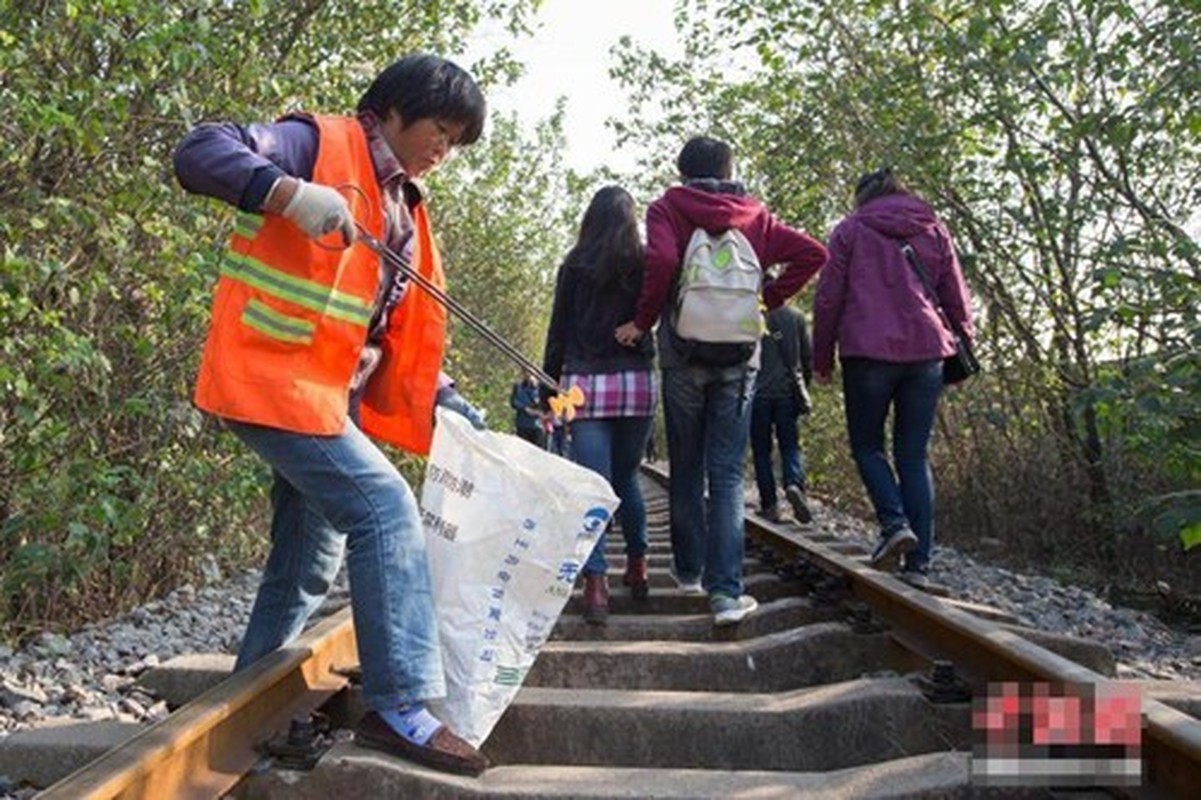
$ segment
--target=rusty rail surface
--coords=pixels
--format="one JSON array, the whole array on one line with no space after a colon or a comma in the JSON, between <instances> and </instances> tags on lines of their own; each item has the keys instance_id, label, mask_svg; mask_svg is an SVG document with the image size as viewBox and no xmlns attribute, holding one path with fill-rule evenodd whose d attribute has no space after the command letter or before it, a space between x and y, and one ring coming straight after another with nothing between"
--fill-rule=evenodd
<instances>
[{"instance_id":1,"label":"rusty rail surface","mask_svg":"<svg viewBox=\"0 0 1201 800\"><path fill-rule=\"evenodd\" d=\"M292 645L265 657L253 666L230 677L161 721L41 793L40 800L106 800L110 798L154 800L219 797L233 787L260 758L256 745L287 729L292 717L312 712L345 686L347 681L333 670L358 663L350 611L348 607L313 626Z\"/></svg>"},{"instance_id":2,"label":"rusty rail surface","mask_svg":"<svg viewBox=\"0 0 1201 800\"><path fill-rule=\"evenodd\" d=\"M746 522L747 536L794 559L801 559L848 580L850 591L882 618L894 624L899 632L894 634L902 643L929 659L952 659L973 678L982 681L1040 681L1062 683L1103 683L1110 679L1032 643L1015 634L845 556L817 542L806 541L803 534L773 526L748 516ZM1145 722L1142 742L1147 782L1178 797L1201 796L1201 722L1159 701L1145 698L1142 704ZM660 469L644 465L644 472L665 486L669 476Z\"/></svg>"},{"instance_id":3,"label":"rusty rail surface","mask_svg":"<svg viewBox=\"0 0 1201 800\"><path fill-rule=\"evenodd\" d=\"M877 615L896 626L896 635L905 645L930 659L951 659L969 675L980 681L1037 681L1057 683L1106 683L1112 680L1030 642L996 624L964 612L941 599L912 588L897 579L861 565L817 543L801 543L799 534L761 528L758 522L748 522L748 533L770 538L772 547L796 546L792 553L846 577L853 594L872 608ZM1142 741L1147 783L1170 791L1173 796L1185 797L1201 795L1201 722L1152 698L1143 698L1142 706L1145 722Z\"/></svg>"},{"instance_id":4,"label":"rusty rail surface","mask_svg":"<svg viewBox=\"0 0 1201 800\"><path fill-rule=\"evenodd\" d=\"M229 791L260 757L255 745L286 729L291 718L314 710L345 687L346 681L334 670L357 664L354 635L348 608L315 625L293 646L272 655L245 671L233 676L141 734L48 789L41 797L49 800L89 798L212 798ZM1100 683L1109 679L1032 643L997 625L962 611L952 603L916 589L783 526L768 524L747 516L747 537L789 559L805 562L844 582L844 589L893 626L892 635L903 646L926 660L951 659L974 681L1002 680ZM1146 765L1145 780L1155 789L1179 797L1193 797L1201 785L1201 722L1154 700L1145 699L1143 749ZM668 476L654 467L643 467L647 476L664 485Z\"/></svg>"}]
</instances>

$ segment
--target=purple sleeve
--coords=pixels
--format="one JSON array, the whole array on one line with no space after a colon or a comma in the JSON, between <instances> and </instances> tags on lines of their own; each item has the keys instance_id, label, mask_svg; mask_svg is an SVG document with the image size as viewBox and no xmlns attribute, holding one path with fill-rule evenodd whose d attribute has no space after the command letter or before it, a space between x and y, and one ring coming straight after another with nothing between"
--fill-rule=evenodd
<instances>
[{"instance_id":1,"label":"purple sleeve","mask_svg":"<svg viewBox=\"0 0 1201 800\"><path fill-rule=\"evenodd\" d=\"M830 238L828 250L829 258L820 275L814 302L814 316L812 341L813 359L812 372L829 376L833 371L835 350L846 294L849 255L846 240L848 233L846 221L836 227Z\"/></svg>"},{"instance_id":2,"label":"purple sleeve","mask_svg":"<svg viewBox=\"0 0 1201 800\"><path fill-rule=\"evenodd\" d=\"M184 137L174 153L174 166L177 179L183 188L190 192L216 198L252 213L259 212L265 197L276 180L286 174L310 181L317 153L318 133L314 124L306 118L292 117L274 123L243 125L231 123L207 123L197 126Z\"/></svg>"}]
</instances>

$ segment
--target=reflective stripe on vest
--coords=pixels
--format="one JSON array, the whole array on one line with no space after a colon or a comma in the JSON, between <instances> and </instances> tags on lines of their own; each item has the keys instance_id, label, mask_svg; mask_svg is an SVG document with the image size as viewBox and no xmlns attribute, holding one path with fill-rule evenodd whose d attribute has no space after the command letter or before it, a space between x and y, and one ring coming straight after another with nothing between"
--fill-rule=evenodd
<instances>
[{"instance_id":1,"label":"reflective stripe on vest","mask_svg":"<svg viewBox=\"0 0 1201 800\"><path fill-rule=\"evenodd\" d=\"M362 299L316 282L296 277L252 257L235 252L229 252L221 266L221 275L232 280L244 282L266 294L329 316L359 325L366 329L370 322L373 310L372 305Z\"/></svg>"},{"instance_id":2,"label":"reflective stripe on vest","mask_svg":"<svg viewBox=\"0 0 1201 800\"><path fill-rule=\"evenodd\" d=\"M367 335L379 281L379 258L363 245L339 248L336 233L317 244L280 216L238 213L228 255L223 261L213 303L213 316L194 397L197 406L218 416L303 433L331 436L345 431L349 385ZM447 312L414 287L394 311L382 344L386 356L368 385L361 410L364 431L418 454L428 452L432 431L434 397L443 353ZM320 143L312 181L329 186L353 185L362 190L345 192L357 219L379 239L384 235L383 199L362 127L354 118L316 117ZM418 231L413 267L442 289L445 284L424 208L419 204L413 214Z\"/></svg>"}]
</instances>

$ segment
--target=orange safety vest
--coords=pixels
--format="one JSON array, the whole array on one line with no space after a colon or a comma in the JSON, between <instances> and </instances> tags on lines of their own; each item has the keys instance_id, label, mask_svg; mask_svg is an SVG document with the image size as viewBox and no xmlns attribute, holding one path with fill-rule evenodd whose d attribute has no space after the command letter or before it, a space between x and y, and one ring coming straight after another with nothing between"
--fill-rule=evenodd
<instances>
[{"instance_id":1,"label":"orange safety vest","mask_svg":"<svg viewBox=\"0 0 1201 800\"><path fill-rule=\"evenodd\" d=\"M338 232L315 242L282 216L240 213L215 291L211 324L202 359L194 400L198 408L224 418L314 435L338 435L346 428L350 384L367 336L379 282L379 257L361 242L344 249ZM362 430L415 454L428 454L432 435L434 403L445 344L447 309L419 287L410 286L400 305L391 312L382 345L382 359L365 390L361 410ZM314 116L320 137L312 181L332 187L352 185L362 192L346 191L355 217L377 238L383 239L383 200L363 129L354 118ZM411 210L415 225L413 266L426 279L443 290L446 282L423 202Z\"/></svg>"}]
</instances>

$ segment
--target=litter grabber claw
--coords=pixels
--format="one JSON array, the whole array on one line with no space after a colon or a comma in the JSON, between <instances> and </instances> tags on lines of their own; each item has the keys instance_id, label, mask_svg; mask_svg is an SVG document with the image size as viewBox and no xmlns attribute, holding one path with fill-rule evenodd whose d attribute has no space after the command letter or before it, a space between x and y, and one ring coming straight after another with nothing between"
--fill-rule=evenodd
<instances>
[{"instance_id":1,"label":"litter grabber claw","mask_svg":"<svg viewBox=\"0 0 1201 800\"><path fill-rule=\"evenodd\" d=\"M582 406L585 401L585 395L578 385L573 385L565 391L559 389L556 394L548 398L547 402L554 416L568 422L575 418L576 408Z\"/></svg>"}]
</instances>

